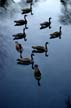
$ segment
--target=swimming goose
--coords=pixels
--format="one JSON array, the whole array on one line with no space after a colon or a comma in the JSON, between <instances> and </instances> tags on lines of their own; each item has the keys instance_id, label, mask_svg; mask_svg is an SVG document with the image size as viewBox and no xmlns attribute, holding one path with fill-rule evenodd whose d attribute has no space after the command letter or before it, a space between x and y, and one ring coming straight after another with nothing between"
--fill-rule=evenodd
<instances>
[{"instance_id":1,"label":"swimming goose","mask_svg":"<svg viewBox=\"0 0 71 108\"><path fill-rule=\"evenodd\" d=\"M32 10L32 4L30 4L30 8L22 9L22 14L32 13L30 14L33 15Z\"/></svg>"},{"instance_id":2,"label":"swimming goose","mask_svg":"<svg viewBox=\"0 0 71 108\"><path fill-rule=\"evenodd\" d=\"M51 17L49 17L49 22L47 22L47 21L40 24L41 28L40 26L40 29L48 28L46 27L52 28L50 27L51 23Z\"/></svg>"},{"instance_id":3,"label":"swimming goose","mask_svg":"<svg viewBox=\"0 0 71 108\"><path fill-rule=\"evenodd\" d=\"M60 2L64 5L66 5L66 1L64 0L60 0Z\"/></svg>"},{"instance_id":4,"label":"swimming goose","mask_svg":"<svg viewBox=\"0 0 71 108\"><path fill-rule=\"evenodd\" d=\"M24 38L25 42L27 39L26 38L25 27L23 30L23 33L19 33L12 36L14 37L13 40L22 39Z\"/></svg>"},{"instance_id":5,"label":"swimming goose","mask_svg":"<svg viewBox=\"0 0 71 108\"><path fill-rule=\"evenodd\" d=\"M34 1L32 0L26 0L26 3L32 3Z\"/></svg>"},{"instance_id":6,"label":"swimming goose","mask_svg":"<svg viewBox=\"0 0 71 108\"><path fill-rule=\"evenodd\" d=\"M22 56L23 48L21 44L16 41L15 44L16 42L16 49L20 54L20 58L22 58Z\"/></svg>"},{"instance_id":7,"label":"swimming goose","mask_svg":"<svg viewBox=\"0 0 71 108\"><path fill-rule=\"evenodd\" d=\"M23 19L14 21L16 23L15 26L20 26L25 25L26 30L28 28L27 25L27 21L26 16L28 15L24 15L24 21Z\"/></svg>"},{"instance_id":8,"label":"swimming goose","mask_svg":"<svg viewBox=\"0 0 71 108\"><path fill-rule=\"evenodd\" d=\"M61 29L62 27L60 25L59 29L60 30L55 32L51 34L50 35L50 39L54 38L58 38L58 36L60 40L61 38L62 33Z\"/></svg>"},{"instance_id":9,"label":"swimming goose","mask_svg":"<svg viewBox=\"0 0 71 108\"><path fill-rule=\"evenodd\" d=\"M44 52L48 51L47 45L48 43L47 41L45 44L45 48L44 46L33 46L31 47L37 51Z\"/></svg>"},{"instance_id":10,"label":"swimming goose","mask_svg":"<svg viewBox=\"0 0 71 108\"><path fill-rule=\"evenodd\" d=\"M34 76L37 81L38 81L38 85L40 86L40 82L39 82L41 79L41 73L39 69L37 64L35 64L34 67Z\"/></svg>"},{"instance_id":11,"label":"swimming goose","mask_svg":"<svg viewBox=\"0 0 71 108\"><path fill-rule=\"evenodd\" d=\"M17 59L18 63L17 61L18 64L28 65L32 64L32 68L34 68L34 59L33 58L34 54L31 54L31 58L27 57L27 58L22 57L24 58Z\"/></svg>"}]
</instances>

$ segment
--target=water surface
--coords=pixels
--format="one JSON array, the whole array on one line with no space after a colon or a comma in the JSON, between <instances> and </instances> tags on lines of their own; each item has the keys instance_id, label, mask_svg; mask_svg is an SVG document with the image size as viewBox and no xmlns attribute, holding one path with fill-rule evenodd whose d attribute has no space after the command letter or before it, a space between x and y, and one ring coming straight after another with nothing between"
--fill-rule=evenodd
<instances>
[{"instance_id":1,"label":"water surface","mask_svg":"<svg viewBox=\"0 0 71 108\"><path fill-rule=\"evenodd\" d=\"M45 54L35 54L34 58L35 64L38 64L42 75L40 82L40 86L38 86L37 81L34 76L34 71L31 66L31 65L28 66L18 65L16 61L19 57L19 53L15 50L15 42L13 39L12 35L22 31L23 27L15 27L13 21L24 17L20 14L21 10L17 10L14 14L10 13L5 16L5 13L3 16L3 20L1 17L0 22L0 107L3 108L64 108L66 107L65 103L65 99L66 101L68 95L71 95L71 52L70 48L71 44L71 38L70 33L71 35L71 31L70 18L68 22L69 23L63 23L62 19L61 19L63 15L65 15L62 10L64 8L61 4L59 0L53 0L55 1L50 0L47 0L43 1L38 1L35 5L35 2L33 6L33 11L34 15L32 15L28 14L27 18L28 22L28 27L30 28L26 30L27 37L27 41L26 42L22 39L17 41L22 44L24 48L23 56L26 57L30 57L32 50L32 45L44 45L47 40L49 42L48 47L48 57L45 57ZM55 31L59 31L59 26L62 26L62 35L61 39L57 38L52 40L48 39L51 37L50 36L49 34ZM49 17L53 18L52 19L51 29L47 28L43 30L40 30L40 23L48 20Z\"/></svg>"}]
</instances>

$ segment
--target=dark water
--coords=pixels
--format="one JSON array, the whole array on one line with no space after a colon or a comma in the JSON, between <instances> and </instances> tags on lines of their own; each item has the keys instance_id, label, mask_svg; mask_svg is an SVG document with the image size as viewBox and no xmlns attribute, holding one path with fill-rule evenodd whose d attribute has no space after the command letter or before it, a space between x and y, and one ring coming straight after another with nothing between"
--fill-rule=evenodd
<instances>
[{"instance_id":1,"label":"dark water","mask_svg":"<svg viewBox=\"0 0 71 108\"><path fill-rule=\"evenodd\" d=\"M29 14L27 18L28 20L28 25L29 29L26 30L27 38L27 39L26 43L23 39L18 41L20 44L21 42L24 48L23 56L26 57L30 57L30 56L32 49L32 45L44 45L47 40L49 42L48 47L48 57L45 57L45 54L35 54L34 59L35 63L38 64L42 75L40 82L41 86L38 86L37 81L34 76L34 70L32 70L31 65L27 66L21 65L16 64L16 59L19 58L19 54L15 49L15 42L13 39L12 35L22 31L23 27L15 27L13 21L17 19L23 18L23 15L20 14L20 11L11 16L4 16L4 19L1 18L0 25L0 108L65 108L66 106L65 102L67 98L67 96L71 96L71 47L70 49L71 43L71 33L70 16L70 12L69 15L69 20L68 18L64 20L62 18L66 18L64 8L61 4L59 0L48 0L44 1L40 1L36 3L38 4L34 4L33 9L34 16L33 14L33 16ZM49 34L55 31L59 30L59 26L62 26L62 37L61 39L57 38L52 40L49 39L50 35ZM52 25L51 23L52 28L51 29L47 28L43 30L40 30L40 23L48 20L49 17L52 17Z\"/></svg>"}]
</instances>

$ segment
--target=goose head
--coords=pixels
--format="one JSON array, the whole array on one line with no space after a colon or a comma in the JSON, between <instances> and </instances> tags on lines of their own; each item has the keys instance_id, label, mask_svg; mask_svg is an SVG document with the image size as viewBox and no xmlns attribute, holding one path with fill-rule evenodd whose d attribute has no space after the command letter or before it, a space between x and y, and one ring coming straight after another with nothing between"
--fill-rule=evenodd
<instances>
[{"instance_id":1,"label":"goose head","mask_svg":"<svg viewBox=\"0 0 71 108\"><path fill-rule=\"evenodd\" d=\"M49 17L49 21L50 20L53 18Z\"/></svg>"},{"instance_id":2,"label":"goose head","mask_svg":"<svg viewBox=\"0 0 71 108\"><path fill-rule=\"evenodd\" d=\"M59 29L61 30L62 28L60 25Z\"/></svg>"},{"instance_id":3,"label":"goose head","mask_svg":"<svg viewBox=\"0 0 71 108\"><path fill-rule=\"evenodd\" d=\"M51 19L53 18L49 17L49 23L51 23Z\"/></svg>"},{"instance_id":4,"label":"goose head","mask_svg":"<svg viewBox=\"0 0 71 108\"><path fill-rule=\"evenodd\" d=\"M24 17L27 17L27 15L24 15Z\"/></svg>"},{"instance_id":5,"label":"goose head","mask_svg":"<svg viewBox=\"0 0 71 108\"><path fill-rule=\"evenodd\" d=\"M26 20L27 15L24 15L24 19Z\"/></svg>"},{"instance_id":6,"label":"goose head","mask_svg":"<svg viewBox=\"0 0 71 108\"><path fill-rule=\"evenodd\" d=\"M36 64L33 66L36 68L38 68L38 65Z\"/></svg>"}]
</instances>

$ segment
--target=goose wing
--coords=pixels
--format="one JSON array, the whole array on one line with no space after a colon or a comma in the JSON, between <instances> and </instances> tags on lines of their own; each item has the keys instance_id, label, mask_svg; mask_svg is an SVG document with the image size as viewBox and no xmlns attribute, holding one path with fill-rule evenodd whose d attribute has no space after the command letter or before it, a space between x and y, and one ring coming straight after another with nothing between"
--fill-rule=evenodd
<instances>
[{"instance_id":1,"label":"goose wing","mask_svg":"<svg viewBox=\"0 0 71 108\"><path fill-rule=\"evenodd\" d=\"M17 59L19 65L20 64L28 65L32 63L30 58L19 58L21 59Z\"/></svg>"},{"instance_id":2,"label":"goose wing","mask_svg":"<svg viewBox=\"0 0 71 108\"><path fill-rule=\"evenodd\" d=\"M40 50L44 50L44 47L42 46L32 46L33 49Z\"/></svg>"},{"instance_id":3,"label":"goose wing","mask_svg":"<svg viewBox=\"0 0 71 108\"><path fill-rule=\"evenodd\" d=\"M20 33L13 35L13 37L18 37L23 35L23 33Z\"/></svg>"},{"instance_id":4,"label":"goose wing","mask_svg":"<svg viewBox=\"0 0 71 108\"><path fill-rule=\"evenodd\" d=\"M16 23L20 23L24 22L23 18L22 20L13 21Z\"/></svg>"},{"instance_id":5,"label":"goose wing","mask_svg":"<svg viewBox=\"0 0 71 108\"><path fill-rule=\"evenodd\" d=\"M56 36L60 33L57 31L51 34L49 35L53 36Z\"/></svg>"},{"instance_id":6,"label":"goose wing","mask_svg":"<svg viewBox=\"0 0 71 108\"><path fill-rule=\"evenodd\" d=\"M30 8L25 8L27 9L22 9L23 12L27 12L31 10Z\"/></svg>"},{"instance_id":7,"label":"goose wing","mask_svg":"<svg viewBox=\"0 0 71 108\"><path fill-rule=\"evenodd\" d=\"M39 24L42 25L40 26L45 25L49 24L49 22L44 22Z\"/></svg>"}]
</instances>

